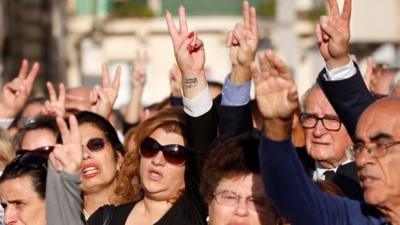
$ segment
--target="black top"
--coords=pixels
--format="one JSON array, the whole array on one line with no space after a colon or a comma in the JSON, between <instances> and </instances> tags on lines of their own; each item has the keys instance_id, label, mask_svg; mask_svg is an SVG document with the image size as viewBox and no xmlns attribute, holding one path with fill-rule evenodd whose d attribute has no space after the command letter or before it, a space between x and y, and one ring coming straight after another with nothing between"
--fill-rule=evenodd
<instances>
[{"instance_id":1,"label":"black top","mask_svg":"<svg viewBox=\"0 0 400 225\"><path fill-rule=\"evenodd\" d=\"M188 130L188 145L190 146L185 163L185 190L182 195L177 201L155 225L189 224L192 225L206 225L206 218L208 214L208 208L199 191L200 181L200 175L207 155L211 148L212 144L216 139L217 135L216 120L216 111L213 105L212 110L201 116L194 118L186 115L186 119ZM109 225L124 225L129 215L135 204L133 202L116 207L111 218ZM89 218L87 224L90 225L103 225L104 207L101 207ZM204 123L204 121L215 121L212 123Z\"/></svg>"}]
</instances>

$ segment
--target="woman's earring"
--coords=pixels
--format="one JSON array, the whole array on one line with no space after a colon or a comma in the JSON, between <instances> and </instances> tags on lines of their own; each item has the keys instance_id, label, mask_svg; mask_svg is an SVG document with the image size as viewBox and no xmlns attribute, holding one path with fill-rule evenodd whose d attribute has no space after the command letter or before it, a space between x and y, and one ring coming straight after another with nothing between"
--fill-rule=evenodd
<instances>
[{"instance_id":1,"label":"woman's earring","mask_svg":"<svg viewBox=\"0 0 400 225\"><path fill-rule=\"evenodd\" d=\"M206 219L207 224L209 225L209 216L207 216Z\"/></svg>"}]
</instances>

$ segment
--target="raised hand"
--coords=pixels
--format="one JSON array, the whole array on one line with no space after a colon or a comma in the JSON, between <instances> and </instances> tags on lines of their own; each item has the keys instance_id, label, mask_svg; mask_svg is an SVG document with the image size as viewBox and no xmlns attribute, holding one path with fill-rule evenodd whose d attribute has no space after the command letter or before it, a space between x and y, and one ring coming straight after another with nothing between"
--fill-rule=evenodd
<instances>
[{"instance_id":1,"label":"raised hand","mask_svg":"<svg viewBox=\"0 0 400 225\"><path fill-rule=\"evenodd\" d=\"M170 68L169 75L169 79L171 92L172 96L177 97L181 97L181 89L182 79L182 75L177 65L175 63L171 69Z\"/></svg>"},{"instance_id":2,"label":"raised hand","mask_svg":"<svg viewBox=\"0 0 400 225\"><path fill-rule=\"evenodd\" d=\"M259 54L260 72L253 63L252 70L255 87L255 92L256 98L261 115L263 116L265 120L277 119L282 120L290 120L299 105L298 100L297 89L294 80L290 71L286 64L271 51L267 50L266 52Z\"/></svg>"},{"instance_id":3,"label":"raised hand","mask_svg":"<svg viewBox=\"0 0 400 225\"><path fill-rule=\"evenodd\" d=\"M146 78L146 71L149 59L147 52L142 53L142 55L138 50L134 65L134 69L133 69L131 78L132 86L135 88L143 88Z\"/></svg>"},{"instance_id":4,"label":"raised hand","mask_svg":"<svg viewBox=\"0 0 400 225\"><path fill-rule=\"evenodd\" d=\"M3 88L1 97L0 102L0 118L11 118L15 117L18 112L22 109L28 98L31 92L33 84L39 72L39 63L35 62L29 72L29 65L28 60L23 59L21 67L18 76L10 82L5 84Z\"/></svg>"},{"instance_id":5,"label":"raised hand","mask_svg":"<svg viewBox=\"0 0 400 225\"><path fill-rule=\"evenodd\" d=\"M47 82L46 85L48 89L50 98L50 100L46 100L45 103L44 109L47 115L48 114L54 114L59 117L64 117L66 112L65 107L66 92L65 89L63 82L59 84L59 95L57 98L57 94L51 82Z\"/></svg>"},{"instance_id":6,"label":"raised hand","mask_svg":"<svg viewBox=\"0 0 400 225\"><path fill-rule=\"evenodd\" d=\"M382 69L377 67L372 58L373 57L368 57L367 62L367 68L364 76L364 80L366 84L366 85L370 91L374 91L379 79L382 75L383 73Z\"/></svg>"},{"instance_id":7,"label":"raised hand","mask_svg":"<svg viewBox=\"0 0 400 225\"><path fill-rule=\"evenodd\" d=\"M110 85L108 65L104 63L102 66L102 87L96 85L91 93L90 99L91 101L91 111L96 113L108 119L112 111L112 108L117 98L120 85L120 81L121 69L120 67L117 68L115 74L112 84Z\"/></svg>"},{"instance_id":8,"label":"raised hand","mask_svg":"<svg viewBox=\"0 0 400 225\"><path fill-rule=\"evenodd\" d=\"M169 32L173 43L176 61L179 68L182 73L182 82L183 90L185 97L189 98L193 97L207 86L204 69L205 57L203 42L197 38L197 34L194 32L189 33L186 21L186 16L185 9L182 5L179 8L179 31L175 25L172 16L167 10L166 15L166 20Z\"/></svg>"},{"instance_id":9,"label":"raised hand","mask_svg":"<svg viewBox=\"0 0 400 225\"><path fill-rule=\"evenodd\" d=\"M226 42L226 46L230 48L230 57L232 65L231 81L235 84L243 84L251 79L250 66L254 60L258 45L259 41L258 34L258 29L256 11L255 7L250 7L248 1L243 1L243 23L237 23L233 31L229 32Z\"/></svg>"},{"instance_id":10,"label":"raised hand","mask_svg":"<svg viewBox=\"0 0 400 225\"><path fill-rule=\"evenodd\" d=\"M83 152L80 140L80 135L79 126L77 120L73 114L69 118L69 130L66 123L63 118L57 116L56 121L61 135L62 141L62 145L56 145L53 151L50 155L49 158L55 169L59 172L63 171L71 174L80 172L83 158Z\"/></svg>"},{"instance_id":11,"label":"raised hand","mask_svg":"<svg viewBox=\"0 0 400 225\"><path fill-rule=\"evenodd\" d=\"M350 38L350 32L351 4L351 0L345 0L342 12L341 14L336 0L328 0L328 3L330 12L330 16L321 16L319 22L316 26L316 30L315 31L321 54L325 61L328 69L332 69L346 65L350 59L348 53L348 49Z\"/></svg>"}]
</instances>

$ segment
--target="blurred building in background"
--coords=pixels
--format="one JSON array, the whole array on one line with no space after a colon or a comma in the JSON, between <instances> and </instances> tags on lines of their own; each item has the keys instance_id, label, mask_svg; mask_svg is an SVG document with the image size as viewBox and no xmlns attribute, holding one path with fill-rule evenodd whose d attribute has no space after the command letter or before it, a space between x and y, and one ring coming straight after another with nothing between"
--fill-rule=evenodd
<instances>
[{"instance_id":1,"label":"blurred building in background","mask_svg":"<svg viewBox=\"0 0 400 225\"><path fill-rule=\"evenodd\" d=\"M14 68L20 64L7 64L10 52L3 49L10 49L9 43L4 40L17 30L23 30L23 26L11 26L13 17L9 5L18 4L32 5L34 1L39 5L46 5L47 13L42 15L47 23L36 21L41 27L40 36L48 39L41 39L42 47L45 51L44 58L56 61L57 69L50 69L45 63L44 67L49 68L51 76L46 78L54 82L65 81L68 87L83 86L92 86L100 82L101 62L110 63L112 71L119 65L124 68L118 105L122 105L129 99L131 90L130 81L130 73L137 51L147 51L150 57L147 81L143 98L144 105L154 103L169 95L168 72L175 60L171 42L163 15L166 10L170 10L176 17L178 5L183 4L187 10L189 29L197 32L205 44L207 79L221 82L230 71L229 50L225 46L226 33L241 21L241 10L242 0L63 0L0 0L0 8L4 8L0 25L0 46L3 50L0 56L3 66ZM292 68L301 94L312 84L323 65L314 36L314 25L319 16L326 13L325 0L250 0L251 4L256 6L260 31L260 49L271 48L278 52ZM366 56L373 55L377 63L385 63L391 66L399 66L400 20L400 1L396 0L377 1L373 0L353 0L352 35L351 51L358 56L361 66ZM36 42L26 38L13 40L20 45L18 60L22 57L29 57ZM21 10L19 16L32 18L36 11ZM37 26L30 22L31 27Z\"/></svg>"}]
</instances>

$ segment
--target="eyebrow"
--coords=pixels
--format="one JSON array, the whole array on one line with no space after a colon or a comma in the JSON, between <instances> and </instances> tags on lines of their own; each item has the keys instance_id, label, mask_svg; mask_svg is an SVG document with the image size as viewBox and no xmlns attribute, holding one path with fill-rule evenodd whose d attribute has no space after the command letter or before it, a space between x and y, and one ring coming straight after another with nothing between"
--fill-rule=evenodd
<instances>
[{"instance_id":1,"label":"eyebrow","mask_svg":"<svg viewBox=\"0 0 400 225\"><path fill-rule=\"evenodd\" d=\"M370 138L371 141L376 141L382 139L393 139L393 136L389 134L385 133L379 133L375 135Z\"/></svg>"},{"instance_id":2,"label":"eyebrow","mask_svg":"<svg viewBox=\"0 0 400 225\"><path fill-rule=\"evenodd\" d=\"M320 118L318 114L313 112L305 111L300 112L307 115L311 115L316 116ZM323 114L322 118L323 117L338 117L338 115L332 114Z\"/></svg>"},{"instance_id":3,"label":"eyebrow","mask_svg":"<svg viewBox=\"0 0 400 225\"><path fill-rule=\"evenodd\" d=\"M379 133L378 133L368 139L372 140L370 141L375 141L383 139L393 139L393 136L389 134L385 133L381 133L383 132ZM356 143L365 143L363 139L361 137L355 136L357 137L353 138L353 142Z\"/></svg>"}]
</instances>

